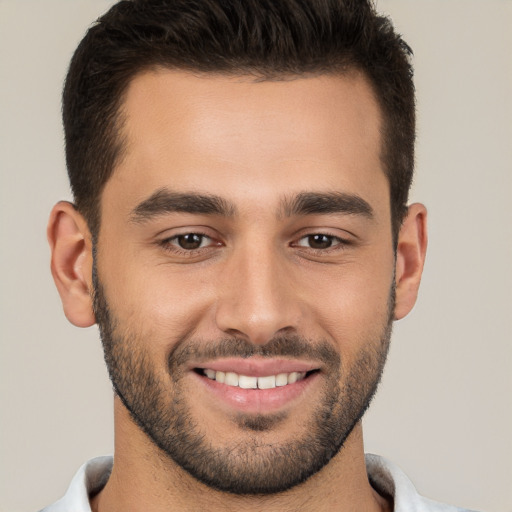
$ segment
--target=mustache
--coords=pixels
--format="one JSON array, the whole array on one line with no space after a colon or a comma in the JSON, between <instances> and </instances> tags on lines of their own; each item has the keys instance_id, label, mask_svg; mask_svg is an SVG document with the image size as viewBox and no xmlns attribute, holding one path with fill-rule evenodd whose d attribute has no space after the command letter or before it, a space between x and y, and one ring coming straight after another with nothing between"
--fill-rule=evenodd
<instances>
[{"instance_id":1,"label":"mustache","mask_svg":"<svg viewBox=\"0 0 512 512\"><path fill-rule=\"evenodd\" d=\"M244 338L231 337L212 341L183 341L177 344L169 354L168 359L169 368L177 369L193 361L198 361L232 357L239 358L247 358L258 356L265 358L298 358L319 361L330 367L341 367L341 356L326 340L311 340L299 335L292 334L274 337L263 345L255 344Z\"/></svg>"}]
</instances>

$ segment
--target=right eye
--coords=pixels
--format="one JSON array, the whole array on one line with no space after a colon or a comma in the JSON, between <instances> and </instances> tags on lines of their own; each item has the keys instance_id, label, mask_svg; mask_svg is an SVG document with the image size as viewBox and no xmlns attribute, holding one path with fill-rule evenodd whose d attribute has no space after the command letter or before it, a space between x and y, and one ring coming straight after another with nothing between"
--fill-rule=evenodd
<instances>
[{"instance_id":1,"label":"right eye","mask_svg":"<svg viewBox=\"0 0 512 512\"><path fill-rule=\"evenodd\" d=\"M301 247L306 247L319 250L324 249L328 249L340 243L340 239L334 236L321 233L314 234L308 235L300 239L297 245Z\"/></svg>"},{"instance_id":2,"label":"right eye","mask_svg":"<svg viewBox=\"0 0 512 512\"><path fill-rule=\"evenodd\" d=\"M166 243L176 246L184 250L190 251L200 249L209 246L212 242L211 238L206 235L198 233L188 233L184 234L178 235L166 240Z\"/></svg>"}]
</instances>

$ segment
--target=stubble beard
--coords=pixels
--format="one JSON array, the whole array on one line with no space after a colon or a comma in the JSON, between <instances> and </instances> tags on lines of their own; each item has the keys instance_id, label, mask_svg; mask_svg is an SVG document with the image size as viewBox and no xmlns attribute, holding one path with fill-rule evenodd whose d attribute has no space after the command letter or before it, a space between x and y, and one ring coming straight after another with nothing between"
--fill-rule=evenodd
<instances>
[{"instance_id":1,"label":"stubble beard","mask_svg":"<svg viewBox=\"0 0 512 512\"><path fill-rule=\"evenodd\" d=\"M229 338L203 343L199 340L185 339L178 342L168 356L168 379L165 383L158 375L144 347L151 343L142 333L136 334L121 326L110 308L95 268L93 273L94 293L94 309L101 336L107 368L115 391L135 422L164 455L199 481L214 489L239 495L266 495L285 491L303 482L323 468L341 449L345 441L367 409L378 387L388 351L392 327L392 314L394 307L394 287L390 292L387 323L381 328L380 337L369 339L351 368L343 368L340 354L325 340L308 340L296 335L276 338L261 347L242 339ZM253 355L268 357L309 357L323 362L325 366L322 394L314 412L306 421L303 436L278 444L267 440L272 429L284 419L282 414L249 415L240 413L234 420L233 431L241 430L244 434L242 443L234 433L232 443L222 446L215 446L215 440L209 439L204 429L192 416L184 382L186 362L199 356L210 358L221 357L249 357ZM263 433L267 441L262 440Z\"/></svg>"}]
</instances>

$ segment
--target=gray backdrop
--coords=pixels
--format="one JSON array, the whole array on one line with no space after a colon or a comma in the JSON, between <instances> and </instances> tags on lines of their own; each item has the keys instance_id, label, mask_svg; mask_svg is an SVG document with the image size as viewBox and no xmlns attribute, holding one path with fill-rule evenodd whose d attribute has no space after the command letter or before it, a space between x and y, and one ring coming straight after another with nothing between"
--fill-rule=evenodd
<instances>
[{"instance_id":1,"label":"gray backdrop","mask_svg":"<svg viewBox=\"0 0 512 512\"><path fill-rule=\"evenodd\" d=\"M366 450L391 458L408 473L422 494L435 499L490 512L512 512L512 358L511 339L512 291L512 2L508 0L379 0L378 7L389 14L414 49L419 111L418 165L413 199L426 203L430 214L430 246L420 298L411 316L396 324L390 359L380 391L365 421ZM64 165L60 119L60 89L70 55L90 22L110 5L108 0L0 0L0 112L1 304L0 405L1 409L0 480L0 512L33 511L61 497L76 469L89 457L112 452L112 394L104 366L96 329L79 330L66 322L50 276L45 231L49 210L55 201L69 197Z\"/></svg>"}]
</instances>

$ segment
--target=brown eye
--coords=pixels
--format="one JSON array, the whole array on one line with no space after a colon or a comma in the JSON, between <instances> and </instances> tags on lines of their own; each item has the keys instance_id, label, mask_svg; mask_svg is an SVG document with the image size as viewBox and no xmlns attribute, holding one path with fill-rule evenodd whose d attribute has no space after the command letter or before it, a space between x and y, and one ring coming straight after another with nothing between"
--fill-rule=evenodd
<instances>
[{"instance_id":1,"label":"brown eye","mask_svg":"<svg viewBox=\"0 0 512 512\"><path fill-rule=\"evenodd\" d=\"M334 237L323 234L313 234L315 235L310 235L306 237L308 246L314 249L325 249L329 248L333 245Z\"/></svg>"},{"instance_id":2,"label":"brown eye","mask_svg":"<svg viewBox=\"0 0 512 512\"><path fill-rule=\"evenodd\" d=\"M298 247L320 251L326 251L330 249L342 249L351 244L349 241L336 236L324 233L312 233L312 234L304 236L292 245Z\"/></svg>"},{"instance_id":3,"label":"brown eye","mask_svg":"<svg viewBox=\"0 0 512 512\"><path fill-rule=\"evenodd\" d=\"M203 246L206 236L194 233L188 233L186 234L177 236L175 239L177 243L182 249L189 250L199 249Z\"/></svg>"}]
</instances>

